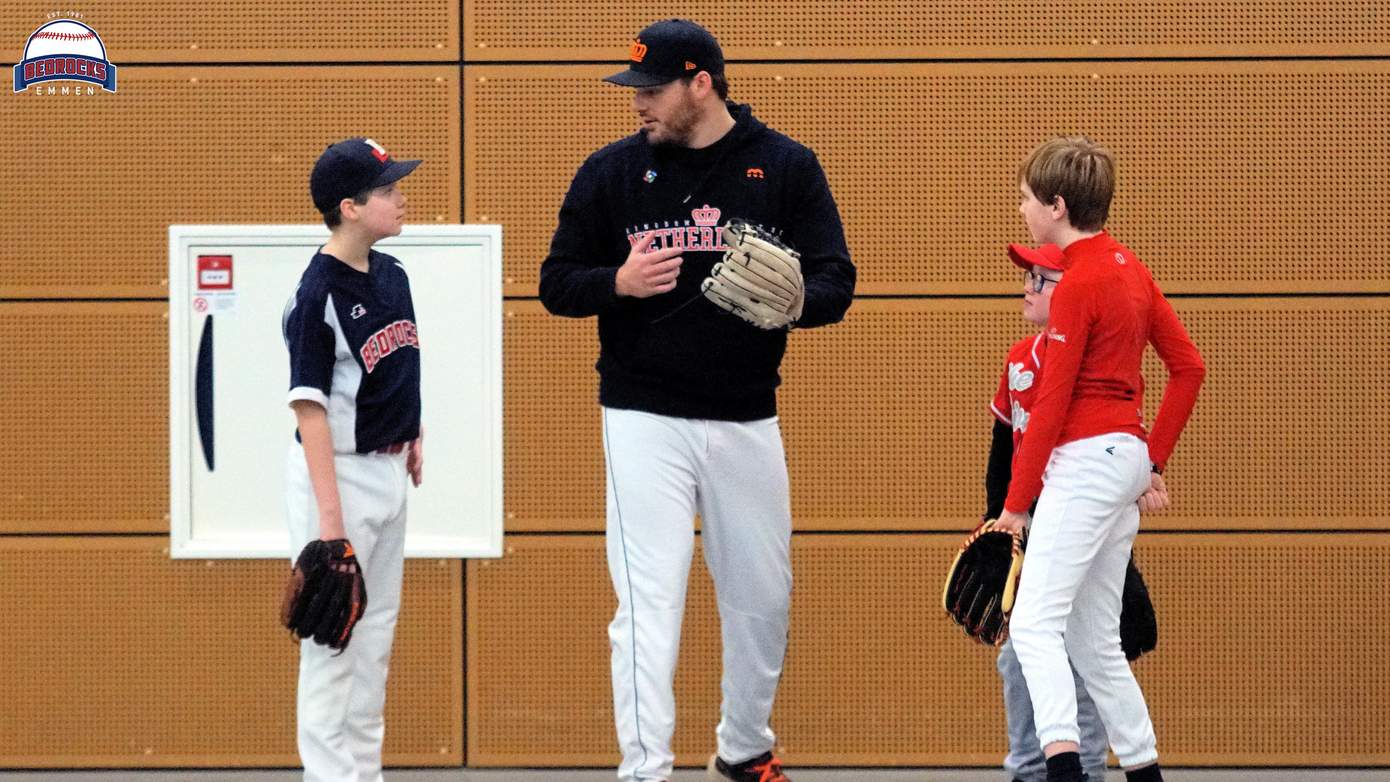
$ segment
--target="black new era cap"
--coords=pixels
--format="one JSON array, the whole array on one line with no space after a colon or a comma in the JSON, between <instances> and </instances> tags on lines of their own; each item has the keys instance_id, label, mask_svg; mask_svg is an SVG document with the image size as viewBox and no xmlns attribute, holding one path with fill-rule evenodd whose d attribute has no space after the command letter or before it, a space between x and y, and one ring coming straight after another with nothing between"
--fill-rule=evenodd
<instances>
[{"instance_id":1,"label":"black new era cap","mask_svg":"<svg viewBox=\"0 0 1390 782\"><path fill-rule=\"evenodd\" d=\"M713 35L699 25L687 20L671 19L654 23L643 30L631 45L628 69L605 78L604 81L631 87L648 87L661 85L682 77L692 76L702 70L720 76L724 71L724 60L721 48Z\"/></svg>"},{"instance_id":2,"label":"black new era cap","mask_svg":"<svg viewBox=\"0 0 1390 782\"><path fill-rule=\"evenodd\" d=\"M317 209L326 214L339 205L344 198L352 198L367 190L391 184L409 174L420 164L420 160L397 161L380 145L371 139L358 137L339 142L328 147L318 159L311 173L310 188L312 198Z\"/></svg>"}]
</instances>

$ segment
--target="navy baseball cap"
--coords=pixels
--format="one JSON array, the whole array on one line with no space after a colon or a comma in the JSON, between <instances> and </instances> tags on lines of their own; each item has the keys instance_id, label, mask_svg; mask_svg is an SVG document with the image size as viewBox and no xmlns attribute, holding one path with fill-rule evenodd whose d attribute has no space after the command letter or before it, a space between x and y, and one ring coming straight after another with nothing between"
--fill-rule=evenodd
<instances>
[{"instance_id":1,"label":"navy baseball cap","mask_svg":"<svg viewBox=\"0 0 1390 782\"><path fill-rule=\"evenodd\" d=\"M315 164L310 177L310 192L316 208L322 213L329 213L346 198L352 198L365 191L390 184L410 174L422 161L418 160L399 161L392 158L382 146L371 139L359 137L331 144L320 156Z\"/></svg>"},{"instance_id":2,"label":"navy baseball cap","mask_svg":"<svg viewBox=\"0 0 1390 782\"><path fill-rule=\"evenodd\" d=\"M696 23L681 19L670 19L654 23L642 30L631 44L628 69L606 77L604 81L636 88L658 86L686 76L692 76L702 70L714 75L722 75L724 71L724 59L721 47L712 34Z\"/></svg>"}]
</instances>

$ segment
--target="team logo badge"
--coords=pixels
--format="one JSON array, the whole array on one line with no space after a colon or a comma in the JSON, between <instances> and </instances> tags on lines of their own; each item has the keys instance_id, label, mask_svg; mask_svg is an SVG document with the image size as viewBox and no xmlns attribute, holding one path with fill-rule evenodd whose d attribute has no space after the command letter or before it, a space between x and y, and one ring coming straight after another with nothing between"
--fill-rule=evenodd
<instances>
[{"instance_id":1,"label":"team logo badge","mask_svg":"<svg viewBox=\"0 0 1390 782\"><path fill-rule=\"evenodd\" d=\"M1021 405L1017 400L1013 400L1011 407L1011 425L1013 430L1017 432L1026 432L1031 414L1025 409Z\"/></svg>"},{"instance_id":2,"label":"team logo badge","mask_svg":"<svg viewBox=\"0 0 1390 782\"><path fill-rule=\"evenodd\" d=\"M372 150L373 155L380 163L387 163L390 158L389 153L380 144L369 138L363 140Z\"/></svg>"},{"instance_id":3,"label":"team logo badge","mask_svg":"<svg viewBox=\"0 0 1390 782\"><path fill-rule=\"evenodd\" d=\"M1019 391L1023 391L1032 387L1035 379L1035 373L1025 369L1025 364L1021 362L1009 364L1008 368L1009 386L1010 390Z\"/></svg>"},{"instance_id":4,"label":"team logo badge","mask_svg":"<svg viewBox=\"0 0 1390 782\"><path fill-rule=\"evenodd\" d=\"M358 351L368 374L372 373L382 360L398 350L408 347L419 349L419 343L416 325L410 320L398 320L379 330L368 338Z\"/></svg>"},{"instance_id":5,"label":"team logo badge","mask_svg":"<svg viewBox=\"0 0 1390 782\"><path fill-rule=\"evenodd\" d=\"M107 59L105 46L96 32L86 24L70 19L58 19L40 26L27 40L22 61L14 66L14 93L24 92L32 85L53 81L70 81L99 86L102 90L114 93L117 88L117 67Z\"/></svg>"},{"instance_id":6,"label":"team logo badge","mask_svg":"<svg viewBox=\"0 0 1390 782\"><path fill-rule=\"evenodd\" d=\"M691 214L694 221L697 226L711 227L717 226L721 213L721 209L704 204L702 207L692 210Z\"/></svg>"},{"instance_id":7,"label":"team logo badge","mask_svg":"<svg viewBox=\"0 0 1390 782\"><path fill-rule=\"evenodd\" d=\"M657 176L657 172L654 169L650 169L645 172L643 179L648 184L653 183Z\"/></svg>"}]
</instances>

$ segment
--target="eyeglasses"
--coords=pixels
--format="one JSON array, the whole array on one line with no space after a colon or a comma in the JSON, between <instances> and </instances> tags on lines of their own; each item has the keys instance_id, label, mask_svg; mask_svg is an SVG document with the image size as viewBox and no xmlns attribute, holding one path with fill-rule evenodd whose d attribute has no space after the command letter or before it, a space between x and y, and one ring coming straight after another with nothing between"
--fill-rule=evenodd
<instances>
[{"instance_id":1,"label":"eyeglasses","mask_svg":"<svg viewBox=\"0 0 1390 782\"><path fill-rule=\"evenodd\" d=\"M1046 283L1058 284L1060 279L1051 278L1031 270L1025 270L1024 277L1025 285L1030 287L1033 292L1039 294L1043 292Z\"/></svg>"}]
</instances>

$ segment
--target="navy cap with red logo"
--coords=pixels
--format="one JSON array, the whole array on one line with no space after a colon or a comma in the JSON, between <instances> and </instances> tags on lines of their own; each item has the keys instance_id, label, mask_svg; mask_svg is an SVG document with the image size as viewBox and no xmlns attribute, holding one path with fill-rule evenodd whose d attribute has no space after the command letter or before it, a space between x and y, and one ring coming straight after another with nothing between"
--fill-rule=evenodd
<instances>
[{"instance_id":1,"label":"navy cap with red logo","mask_svg":"<svg viewBox=\"0 0 1390 782\"><path fill-rule=\"evenodd\" d=\"M607 77L603 80L620 85L639 88L657 86L704 71L714 75L722 75L724 71L724 59L721 47L712 34L696 23L681 19L669 19L652 24L640 32L631 46L628 69Z\"/></svg>"},{"instance_id":2,"label":"navy cap with red logo","mask_svg":"<svg viewBox=\"0 0 1390 782\"><path fill-rule=\"evenodd\" d=\"M310 176L310 193L316 208L322 213L329 213L346 198L353 198L368 190L390 184L411 173L422 162L418 160L400 161L393 159L381 145L371 139L359 137L331 144L317 160Z\"/></svg>"}]
</instances>

